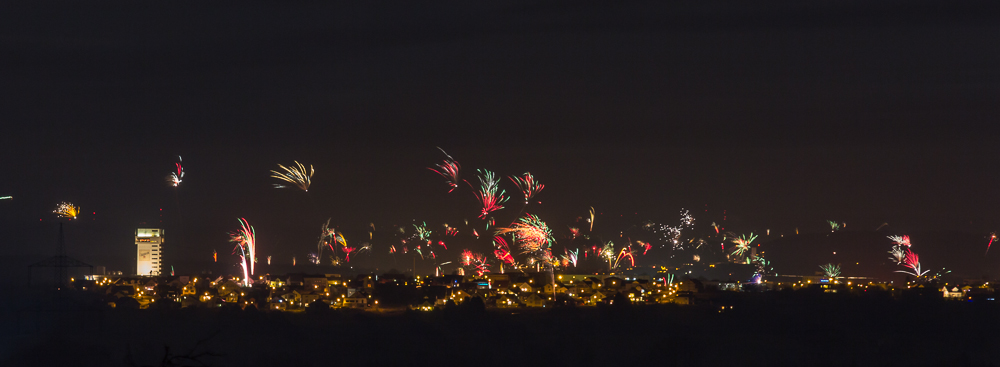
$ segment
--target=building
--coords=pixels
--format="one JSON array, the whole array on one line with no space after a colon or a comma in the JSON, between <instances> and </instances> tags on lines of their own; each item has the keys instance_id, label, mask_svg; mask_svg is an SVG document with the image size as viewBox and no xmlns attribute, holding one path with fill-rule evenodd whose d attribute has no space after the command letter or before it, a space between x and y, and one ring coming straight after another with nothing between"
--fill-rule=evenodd
<instances>
[{"instance_id":1,"label":"building","mask_svg":"<svg viewBox=\"0 0 1000 367\"><path fill-rule=\"evenodd\" d=\"M159 276L161 273L162 245L164 241L164 230L153 228L137 228L135 236L135 241L137 253L136 262L136 275L147 276Z\"/></svg>"}]
</instances>

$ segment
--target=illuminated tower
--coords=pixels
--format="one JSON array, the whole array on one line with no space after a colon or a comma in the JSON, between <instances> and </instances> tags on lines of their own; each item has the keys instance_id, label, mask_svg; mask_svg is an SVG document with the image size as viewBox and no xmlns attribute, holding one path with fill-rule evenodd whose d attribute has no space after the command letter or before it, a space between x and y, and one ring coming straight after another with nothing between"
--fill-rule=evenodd
<instances>
[{"instance_id":1,"label":"illuminated tower","mask_svg":"<svg viewBox=\"0 0 1000 367\"><path fill-rule=\"evenodd\" d=\"M153 228L139 228L136 230L135 241L137 251L136 264L136 274L143 276L159 276L161 272L162 249L161 245L164 241L164 230Z\"/></svg>"}]
</instances>

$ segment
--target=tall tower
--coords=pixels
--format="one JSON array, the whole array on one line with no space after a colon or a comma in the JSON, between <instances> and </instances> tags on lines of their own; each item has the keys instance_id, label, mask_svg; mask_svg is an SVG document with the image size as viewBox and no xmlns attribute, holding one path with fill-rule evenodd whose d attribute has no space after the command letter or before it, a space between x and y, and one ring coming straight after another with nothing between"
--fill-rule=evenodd
<instances>
[{"instance_id":1,"label":"tall tower","mask_svg":"<svg viewBox=\"0 0 1000 367\"><path fill-rule=\"evenodd\" d=\"M159 276L161 272L162 249L161 245L164 241L164 230L153 228L139 228L136 230L135 241L137 250L136 265L136 274L143 276Z\"/></svg>"}]
</instances>

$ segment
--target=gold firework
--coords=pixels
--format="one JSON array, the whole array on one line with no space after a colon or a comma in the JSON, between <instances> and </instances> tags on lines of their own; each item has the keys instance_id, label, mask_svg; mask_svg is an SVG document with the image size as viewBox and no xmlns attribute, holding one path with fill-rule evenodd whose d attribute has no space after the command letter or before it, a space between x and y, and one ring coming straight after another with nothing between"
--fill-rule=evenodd
<instances>
[{"instance_id":1,"label":"gold firework","mask_svg":"<svg viewBox=\"0 0 1000 367\"><path fill-rule=\"evenodd\" d=\"M79 213L80 208L68 202L62 202L57 205L57 208L52 212L56 214L60 217L72 219L75 219Z\"/></svg>"},{"instance_id":2,"label":"gold firework","mask_svg":"<svg viewBox=\"0 0 1000 367\"><path fill-rule=\"evenodd\" d=\"M270 176L287 182L294 186L307 192L311 182L311 177L315 171L312 165L310 165L310 169L307 175L304 165L296 161L295 162L296 166L288 167L279 164L279 167L285 171L285 174L271 169L272 175ZM275 184L275 188L285 188L286 186L282 184Z\"/></svg>"}]
</instances>

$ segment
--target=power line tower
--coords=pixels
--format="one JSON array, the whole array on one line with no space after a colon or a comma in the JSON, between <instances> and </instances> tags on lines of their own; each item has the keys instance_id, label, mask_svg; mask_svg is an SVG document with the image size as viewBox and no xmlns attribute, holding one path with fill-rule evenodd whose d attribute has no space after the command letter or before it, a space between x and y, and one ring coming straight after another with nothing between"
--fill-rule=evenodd
<instances>
[{"instance_id":1,"label":"power line tower","mask_svg":"<svg viewBox=\"0 0 1000 367\"><path fill-rule=\"evenodd\" d=\"M74 268L85 267L90 269L89 273L93 273L93 266L73 258L66 255L65 242L65 237L63 229L63 223L60 223L59 229L58 246L58 255L49 258L28 266L33 270L35 268L45 268L50 267L54 268L55 284L58 290L66 289L68 285L68 268ZM30 282L30 273L29 275L29 284Z\"/></svg>"}]
</instances>

